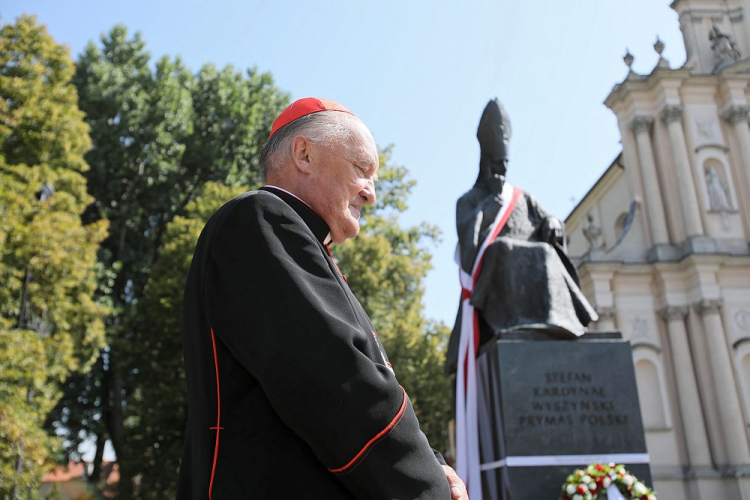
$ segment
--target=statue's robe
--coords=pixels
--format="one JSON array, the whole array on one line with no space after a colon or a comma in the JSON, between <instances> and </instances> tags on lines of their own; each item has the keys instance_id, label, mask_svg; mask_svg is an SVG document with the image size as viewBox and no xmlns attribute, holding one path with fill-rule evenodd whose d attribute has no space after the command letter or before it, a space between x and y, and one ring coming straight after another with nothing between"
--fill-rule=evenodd
<instances>
[{"instance_id":1,"label":"statue's robe","mask_svg":"<svg viewBox=\"0 0 750 500\"><path fill-rule=\"evenodd\" d=\"M570 337L579 336L584 333L589 322L596 319L597 315L580 290L577 271L565 252L562 243L562 224L546 212L534 197L524 192L511 213L506 224L484 254L484 263L471 297L471 303L479 312L480 346L501 332L517 329L533 329ZM499 198L482 184L478 184L457 201L456 216L459 239L458 260L462 269L470 274L480 247L488 235L492 224L500 208ZM446 366L455 371L460 331L461 306L449 343Z\"/></svg>"}]
</instances>

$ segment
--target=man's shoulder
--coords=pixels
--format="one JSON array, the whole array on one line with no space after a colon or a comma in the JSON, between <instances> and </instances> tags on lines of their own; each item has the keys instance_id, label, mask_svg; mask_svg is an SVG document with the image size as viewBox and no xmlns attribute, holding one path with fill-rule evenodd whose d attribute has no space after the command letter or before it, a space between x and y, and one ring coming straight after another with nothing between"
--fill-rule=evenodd
<instances>
[{"instance_id":1,"label":"man's shoulder","mask_svg":"<svg viewBox=\"0 0 750 500\"><path fill-rule=\"evenodd\" d=\"M208 225L215 225L219 226L223 225L226 220L234 220L248 226L252 226L254 221L258 221L270 215L275 215L289 218L293 218L295 214L294 210L278 196L268 191L262 190L256 190L243 193L228 201L220 208L219 208L209 220Z\"/></svg>"},{"instance_id":2,"label":"man's shoulder","mask_svg":"<svg viewBox=\"0 0 750 500\"><path fill-rule=\"evenodd\" d=\"M288 204L275 194L269 191L260 189L243 193L225 203L215 214L223 213L227 214L237 210L242 211L287 211L291 210Z\"/></svg>"},{"instance_id":3,"label":"man's shoulder","mask_svg":"<svg viewBox=\"0 0 750 500\"><path fill-rule=\"evenodd\" d=\"M273 236L274 231L268 228L269 224L276 226L290 224L295 225L302 222L294 210L283 200L274 194L263 190L255 190L243 193L228 201L217 210L205 224L198 242L199 247L211 247L222 242L226 243L242 238L248 241L255 240L259 241Z\"/></svg>"}]
</instances>

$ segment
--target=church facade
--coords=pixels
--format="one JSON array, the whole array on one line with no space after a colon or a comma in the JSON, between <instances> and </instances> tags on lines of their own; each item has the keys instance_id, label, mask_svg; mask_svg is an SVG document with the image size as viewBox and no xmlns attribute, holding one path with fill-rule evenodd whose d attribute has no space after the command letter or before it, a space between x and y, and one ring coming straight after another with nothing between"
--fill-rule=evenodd
<instances>
[{"instance_id":1,"label":"church facade","mask_svg":"<svg viewBox=\"0 0 750 500\"><path fill-rule=\"evenodd\" d=\"M582 289L600 316L596 329L621 331L632 344L640 401L655 487L661 499L750 499L750 0L676 0L670 5L678 14L687 54L685 65L675 69L660 55L664 48L658 40L654 47L661 58L650 74L640 75L630 70L625 80L616 85L604 103L616 114L622 140L622 152L566 219L568 250L580 270ZM625 56L629 67L633 56Z\"/></svg>"}]
</instances>

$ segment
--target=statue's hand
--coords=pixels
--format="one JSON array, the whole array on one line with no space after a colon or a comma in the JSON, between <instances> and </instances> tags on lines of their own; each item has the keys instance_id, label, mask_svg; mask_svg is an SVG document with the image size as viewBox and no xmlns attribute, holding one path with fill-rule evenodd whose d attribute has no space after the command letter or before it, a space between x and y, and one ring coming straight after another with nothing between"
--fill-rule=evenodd
<instances>
[{"instance_id":1,"label":"statue's hand","mask_svg":"<svg viewBox=\"0 0 750 500\"><path fill-rule=\"evenodd\" d=\"M539 228L539 239L550 244L557 243L562 245L564 240L564 232L562 223L557 217L550 216L546 217Z\"/></svg>"}]
</instances>

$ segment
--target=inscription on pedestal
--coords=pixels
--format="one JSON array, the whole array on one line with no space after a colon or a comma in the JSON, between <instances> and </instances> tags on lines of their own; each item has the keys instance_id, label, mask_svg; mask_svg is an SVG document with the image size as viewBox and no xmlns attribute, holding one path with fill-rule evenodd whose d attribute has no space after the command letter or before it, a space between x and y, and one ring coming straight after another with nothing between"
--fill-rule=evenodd
<instances>
[{"instance_id":1,"label":"inscription on pedestal","mask_svg":"<svg viewBox=\"0 0 750 500\"><path fill-rule=\"evenodd\" d=\"M496 350L499 383L497 396L504 423L507 455L535 455L643 452L645 447L630 344L620 341L567 343L551 342L498 342Z\"/></svg>"},{"instance_id":2,"label":"inscription on pedestal","mask_svg":"<svg viewBox=\"0 0 750 500\"><path fill-rule=\"evenodd\" d=\"M545 372L543 385L533 387L528 406L529 413L518 415L518 427L549 428L559 427L558 431L563 432L565 427L571 427L575 424L597 426L628 426L629 417L627 413L617 412L615 401L609 394L606 387L596 382L594 372Z\"/></svg>"}]
</instances>

